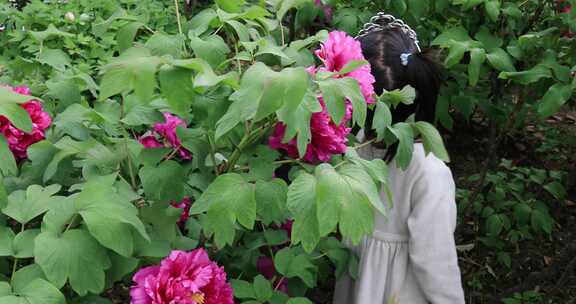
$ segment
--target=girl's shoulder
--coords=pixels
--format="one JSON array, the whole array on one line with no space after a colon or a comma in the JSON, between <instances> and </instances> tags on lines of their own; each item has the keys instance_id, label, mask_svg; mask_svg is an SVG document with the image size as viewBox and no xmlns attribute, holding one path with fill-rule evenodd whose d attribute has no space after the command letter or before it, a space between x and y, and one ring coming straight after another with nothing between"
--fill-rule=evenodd
<instances>
[{"instance_id":1,"label":"girl's shoulder","mask_svg":"<svg viewBox=\"0 0 576 304\"><path fill-rule=\"evenodd\" d=\"M432 153L426 153L423 143L414 143L414 149L412 159L408 168L407 171L411 173L412 175L433 177L447 177L452 178L452 174L450 168L446 164L446 163L437 157Z\"/></svg>"}]
</instances>

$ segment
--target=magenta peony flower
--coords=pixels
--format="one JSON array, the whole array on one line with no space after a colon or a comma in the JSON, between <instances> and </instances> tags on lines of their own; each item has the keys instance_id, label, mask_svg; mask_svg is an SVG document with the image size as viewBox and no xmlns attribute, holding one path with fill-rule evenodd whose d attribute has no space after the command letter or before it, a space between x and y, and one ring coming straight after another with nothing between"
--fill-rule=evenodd
<instances>
[{"instance_id":1,"label":"magenta peony flower","mask_svg":"<svg viewBox=\"0 0 576 304\"><path fill-rule=\"evenodd\" d=\"M325 65L320 69L331 72L340 71L345 65L352 61L365 60L362 51L360 42L349 36L344 32L334 31L329 33L327 41L315 53L322 61ZM374 89L373 85L375 81L374 77L371 73L370 65L365 65L343 76L353 78L357 80L367 103L374 103Z\"/></svg>"},{"instance_id":2,"label":"magenta peony flower","mask_svg":"<svg viewBox=\"0 0 576 304\"><path fill-rule=\"evenodd\" d=\"M189 211L191 207L191 200L188 196L181 201L179 202L171 202L171 205L175 208L181 209L183 210L179 220L179 224L185 224L189 217Z\"/></svg>"},{"instance_id":3,"label":"magenta peony flower","mask_svg":"<svg viewBox=\"0 0 576 304\"><path fill-rule=\"evenodd\" d=\"M27 155L27 148L31 145L44 139L45 137L45 130L51 125L52 120L48 113L44 112L42 104L36 100L31 100L19 106L25 109L28 113L32 122L32 131L27 133L17 128L11 123L7 117L0 115L0 132L6 137L10 149L18 160L26 159ZM10 87L15 92L24 95L30 95L30 89L21 85L20 87Z\"/></svg>"},{"instance_id":4,"label":"magenta peony flower","mask_svg":"<svg viewBox=\"0 0 576 304\"><path fill-rule=\"evenodd\" d=\"M346 125L351 118L352 114L352 107L348 102L346 105L346 113L344 118L340 125L336 125L332 120L326 109L323 99L319 98L321 104L323 109L321 112L313 113L310 121L311 137L311 141L307 148L305 155L301 158L307 162L311 163L324 162L328 161L332 155L345 153L346 149L347 137L351 130ZM285 151L291 158L298 158L297 141L294 139L287 143L282 143L285 131L285 125L280 123L276 125L274 132L269 139L269 146L273 149L280 149Z\"/></svg>"},{"instance_id":5,"label":"magenta peony flower","mask_svg":"<svg viewBox=\"0 0 576 304\"><path fill-rule=\"evenodd\" d=\"M211 261L204 249L197 249L190 252L174 251L158 265L142 268L133 277L135 285L130 288L131 304L233 304L233 291L226 279L226 274L223 268Z\"/></svg>"},{"instance_id":6,"label":"magenta peony flower","mask_svg":"<svg viewBox=\"0 0 576 304\"><path fill-rule=\"evenodd\" d=\"M158 123L154 124L152 134L141 137L139 141L144 147L149 148L171 147L177 150L178 154L182 159L189 160L192 158L191 152L181 146L181 142L176 133L177 126L187 127L186 122L178 117L169 113L164 113L165 123ZM157 140L156 134L166 142L164 144Z\"/></svg>"}]
</instances>

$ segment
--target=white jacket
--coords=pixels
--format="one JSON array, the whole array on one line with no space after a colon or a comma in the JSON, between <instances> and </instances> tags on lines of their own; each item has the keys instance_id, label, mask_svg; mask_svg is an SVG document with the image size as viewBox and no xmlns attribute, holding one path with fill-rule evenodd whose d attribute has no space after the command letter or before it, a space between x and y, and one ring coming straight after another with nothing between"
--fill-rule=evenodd
<instances>
[{"instance_id":1,"label":"white jacket","mask_svg":"<svg viewBox=\"0 0 576 304\"><path fill-rule=\"evenodd\" d=\"M456 225L455 185L450 169L440 160L431 154L426 155L422 144L416 142L412 160L408 168L404 171L396 167L392 162L389 167L390 185L393 195L393 206L386 217L376 212L375 231L371 237L367 237L357 246L351 247L360 259L359 270L360 279L356 282L345 276L336 285L333 304L460 304L465 303L453 233ZM366 159L382 158L385 151L369 146L358 151L361 156ZM384 192L380 195L387 206Z\"/></svg>"}]
</instances>

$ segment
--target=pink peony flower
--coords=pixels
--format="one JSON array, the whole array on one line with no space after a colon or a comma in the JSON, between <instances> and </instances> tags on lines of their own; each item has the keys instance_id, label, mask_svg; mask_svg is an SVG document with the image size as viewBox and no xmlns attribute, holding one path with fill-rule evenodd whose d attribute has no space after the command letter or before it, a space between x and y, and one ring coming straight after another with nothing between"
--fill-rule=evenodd
<instances>
[{"instance_id":1,"label":"pink peony flower","mask_svg":"<svg viewBox=\"0 0 576 304\"><path fill-rule=\"evenodd\" d=\"M289 239L290 237L291 239L292 228L293 224L293 220L288 220L280 226L280 228L286 231Z\"/></svg>"},{"instance_id":2,"label":"pink peony flower","mask_svg":"<svg viewBox=\"0 0 576 304\"><path fill-rule=\"evenodd\" d=\"M150 148L171 147L177 150L178 154L182 159L189 160L192 158L191 152L181 146L181 142L176 133L177 126L187 127L186 122L178 117L169 113L164 113L165 123L154 123L152 135L146 135L140 138L140 143L145 146L143 147ZM157 140L156 134L157 135L162 138L166 143L164 144Z\"/></svg>"},{"instance_id":3,"label":"pink peony flower","mask_svg":"<svg viewBox=\"0 0 576 304\"><path fill-rule=\"evenodd\" d=\"M332 120L326 109L323 99L319 98L321 104L323 109L321 112L313 113L310 121L311 137L311 141L307 148L305 155L301 158L307 162L311 163L324 162L328 161L332 155L345 153L346 149L347 137L351 130L346 125L351 118L352 114L352 107L348 102L346 105L346 113L344 118L340 125L336 125ZM269 139L269 146L273 149L280 149L285 151L291 158L298 158L297 141L294 139L287 143L282 143L285 132L285 125L281 123L276 125L274 132Z\"/></svg>"},{"instance_id":4,"label":"pink peony flower","mask_svg":"<svg viewBox=\"0 0 576 304\"><path fill-rule=\"evenodd\" d=\"M344 32L334 31L329 33L327 41L314 53L323 61L324 67L320 69L331 72L340 71L345 65L352 61L365 60L362 51L360 42L349 36ZM375 81L374 77L371 73L370 65L365 65L347 74L342 77L350 77L357 80L367 103L374 103L374 89L373 85Z\"/></svg>"},{"instance_id":5,"label":"pink peony flower","mask_svg":"<svg viewBox=\"0 0 576 304\"><path fill-rule=\"evenodd\" d=\"M185 197L182 201L178 202L172 202L171 205L175 208L181 209L183 210L179 220L179 224L185 224L189 217L189 211L191 207L191 201L189 197Z\"/></svg>"},{"instance_id":6,"label":"pink peony flower","mask_svg":"<svg viewBox=\"0 0 576 304\"><path fill-rule=\"evenodd\" d=\"M204 249L197 249L190 252L174 251L158 265L140 269L133 277L135 284L130 288L131 304L233 304L233 291L226 279L226 274L223 268L211 261Z\"/></svg>"},{"instance_id":7,"label":"pink peony flower","mask_svg":"<svg viewBox=\"0 0 576 304\"><path fill-rule=\"evenodd\" d=\"M42 104L36 100L32 100L20 105L20 106L27 111L32 122L32 131L27 133L17 128L11 123L7 117L0 115L0 132L6 137L10 149L18 160L26 159L27 155L27 148L31 145L44 139L45 137L45 130L51 125L52 120L48 113L44 112ZM20 87L10 87L15 92L24 95L30 95L30 89L21 85Z\"/></svg>"}]
</instances>

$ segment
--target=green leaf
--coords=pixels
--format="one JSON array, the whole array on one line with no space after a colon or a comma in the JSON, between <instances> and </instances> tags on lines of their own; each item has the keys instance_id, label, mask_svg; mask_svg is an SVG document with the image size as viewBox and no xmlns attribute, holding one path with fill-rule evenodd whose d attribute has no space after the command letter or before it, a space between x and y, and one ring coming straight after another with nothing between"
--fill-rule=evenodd
<instances>
[{"instance_id":1,"label":"green leaf","mask_svg":"<svg viewBox=\"0 0 576 304\"><path fill-rule=\"evenodd\" d=\"M143 188L147 198L154 201L180 201L184 196L184 185L186 172L184 168L175 161L169 160L161 163L157 166L145 166L140 170L139 175L142 182Z\"/></svg>"},{"instance_id":2,"label":"green leaf","mask_svg":"<svg viewBox=\"0 0 576 304\"><path fill-rule=\"evenodd\" d=\"M35 264L31 264L21 268L17 271L14 274L11 281L14 290L25 290L27 285L36 279L47 280L42 270L39 265Z\"/></svg>"},{"instance_id":3,"label":"green leaf","mask_svg":"<svg viewBox=\"0 0 576 304\"><path fill-rule=\"evenodd\" d=\"M294 221L292 229L292 243L296 245L302 242L302 246L306 252L312 252L316 246L320 239L318 219L316 215L316 177L307 173L302 173L290 184L287 199L287 207L294 217Z\"/></svg>"},{"instance_id":4,"label":"green leaf","mask_svg":"<svg viewBox=\"0 0 576 304\"><path fill-rule=\"evenodd\" d=\"M548 235L552 232L554 220L547 214L542 212L542 211L535 209L531 214L531 224L532 228L536 231L541 231L546 232Z\"/></svg>"},{"instance_id":5,"label":"green leaf","mask_svg":"<svg viewBox=\"0 0 576 304\"><path fill-rule=\"evenodd\" d=\"M21 290L14 290L15 295L0 296L0 303L13 304L65 304L66 302L64 295L55 287L48 282L42 279L36 279L25 286L25 288Z\"/></svg>"},{"instance_id":6,"label":"green leaf","mask_svg":"<svg viewBox=\"0 0 576 304\"><path fill-rule=\"evenodd\" d=\"M543 186L544 189L554 196L554 198L559 199L557 200L562 200L565 198L566 194L566 190L562 184L558 182L554 181Z\"/></svg>"},{"instance_id":7,"label":"green leaf","mask_svg":"<svg viewBox=\"0 0 576 304\"><path fill-rule=\"evenodd\" d=\"M278 10L276 15L278 20L282 20L287 12L291 9L294 8L299 8L305 4L311 2L311 0L283 0Z\"/></svg>"},{"instance_id":8,"label":"green leaf","mask_svg":"<svg viewBox=\"0 0 576 304\"><path fill-rule=\"evenodd\" d=\"M192 18L189 22L189 26L192 32L196 35L200 35L207 31L210 26L210 23L218 16L215 10L211 8L208 8L201 11L192 17Z\"/></svg>"},{"instance_id":9,"label":"green leaf","mask_svg":"<svg viewBox=\"0 0 576 304\"><path fill-rule=\"evenodd\" d=\"M413 150L414 138L414 134L411 126L407 123L398 123L388 129L391 132L395 135L399 142L398 149L395 156L396 162L399 167L405 170L409 165L412 158Z\"/></svg>"},{"instance_id":10,"label":"green leaf","mask_svg":"<svg viewBox=\"0 0 576 304\"><path fill-rule=\"evenodd\" d=\"M388 105L381 101L377 101L375 113L373 118L373 122L372 129L376 131L377 137L377 141L381 141L384 137L386 131L392 124L392 114Z\"/></svg>"},{"instance_id":11,"label":"green leaf","mask_svg":"<svg viewBox=\"0 0 576 304\"><path fill-rule=\"evenodd\" d=\"M490 19L494 22L498 21L500 15L501 1L499 0L489 0L484 2L486 13Z\"/></svg>"},{"instance_id":12,"label":"green leaf","mask_svg":"<svg viewBox=\"0 0 576 304\"><path fill-rule=\"evenodd\" d=\"M226 56L230 51L230 50L225 41L219 36L215 35L216 36L209 36L206 40L196 37L191 37L191 46L196 56L197 57L202 59L209 63L213 68L216 68L226 60Z\"/></svg>"},{"instance_id":13,"label":"green leaf","mask_svg":"<svg viewBox=\"0 0 576 304\"><path fill-rule=\"evenodd\" d=\"M0 133L0 172L3 176L7 176L16 175L18 172L18 170L14 156L12 152L9 148L9 146L4 135ZM0 208L3 208L4 206L0 204Z\"/></svg>"},{"instance_id":14,"label":"green leaf","mask_svg":"<svg viewBox=\"0 0 576 304\"><path fill-rule=\"evenodd\" d=\"M455 41L461 42L468 41L472 39L469 35L467 30L463 27L457 26L444 31L430 43L434 46L439 46L443 48L447 48Z\"/></svg>"},{"instance_id":15,"label":"green leaf","mask_svg":"<svg viewBox=\"0 0 576 304\"><path fill-rule=\"evenodd\" d=\"M288 187L284 181L280 179L275 179L269 182L263 181L258 181L256 184L256 188L255 192L257 205L257 213L261 220L266 226L273 222L280 224L285 221L287 213L286 203Z\"/></svg>"},{"instance_id":16,"label":"green leaf","mask_svg":"<svg viewBox=\"0 0 576 304\"><path fill-rule=\"evenodd\" d=\"M243 4L244 5L245 1L243 0L216 0L215 2L220 8L229 13L237 13L241 12L241 8Z\"/></svg>"},{"instance_id":17,"label":"green leaf","mask_svg":"<svg viewBox=\"0 0 576 304\"><path fill-rule=\"evenodd\" d=\"M469 84L474 87L478 82L480 75L481 68L483 64L486 60L486 53L484 49L479 48L475 48L470 51L470 63L468 67Z\"/></svg>"},{"instance_id":18,"label":"green leaf","mask_svg":"<svg viewBox=\"0 0 576 304\"><path fill-rule=\"evenodd\" d=\"M27 133L32 133L32 122L28 112L19 105L6 100L1 100L0 105L0 115L4 116L17 128ZM4 89L0 87L0 91Z\"/></svg>"},{"instance_id":19,"label":"green leaf","mask_svg":"<svg viewBox=\"0 0 576 304\"><path fill-rule=\"evenodd\" d=\"M54 203L62 197L54 196L53 195L60 191L61 185L52 185L45 188L38 185L30 185L26 191L20 190L11 193L8 198L8 205L1 211L5 214L22 224L26 224L33 219L49 210Z\"/></svg>"},{"instance_id":20,"label":"green leaf","mask_svg":"<svg viewBox=\"0 0 576 304\"><path fill-rule=\"evenodd\" d=\"M215 233L215 241L218 247L222 248L225 244L232 244L234 238L236 221L248 229L252 229L256 218L256 205L254 185L247 182L241 175L233 173L217 176L215 181L211 183L194 204L190 210L190 214L197 214L207 212L206 217L205 228Z\"/></svg>"},{"instance_id":21,"label":"green leaf","mask_svg":"<svg viewBox=\"0 0 576 304\"><path fill-rule=\"evenodd\" d=\"M10 228L6 226L0 226L0 257L8 256L12 256L13 255L13 251L12 244L14 237L14 233L11 228Z\"/></svg>"},{"instance_id":22,"label":"green leaf","mask_svg":"<svg viewBox=\"0 0 576 304\"><path fill-rule=\"evenodd\" d=\"M402 89L397 89L392 91L388 91L384 90L384 91L380 97L380 100L390 106L397 107L399 104L412 105L416 97L416 90L409 85L405 85Z\"/></svg>"},{"instance_id":23,"label":"green leaf","mask_svg":"<svg viewBox=\"0 0 576 304\"><path fill-rule=\"evenodd\" d=\"M247 69L242 78L240 89L231 95L229 99L233 101L226 114L217 122L216 139L218 139L227 133L239 123L251 119L258 121L262 120L286 105L293 109L297 108L302 102L307 91L308 87L309 76L304 68L288 68L278 72L273 71L263 63L259 62Z\"/></svg>"},{"instance_id":24,"label":"green leaf","mask_svg":"<svg viewBox=\"0 0 576 304\"><path fill-rule=\"evenodd\" d=\"M501 48L497 48L487 54L487 58L492 67L499 71L510 72L515 72L516 69L512 60L508 53Z\"/></svg>"},{"instance_id":25,"label":"green leaf","mask_svg":"<svg viewBox=\"0 0 576 304\"><path fill-rule=\"evenodd\" d=\"M169 104L176 114L184 114L188 112L195 96L192 71L182 68L164 66L161 68L159 73L160 87L162 94L167 100Z\"/></svg>"},{"instance_id":26,"label":"green leaf","mask_svg":"<svg viewBox=\"0 0 576 304\"><path fill-rule=\"evenodd\" d=\"M96 177L89 180L84 186L83 190L76 198L74 202L76 209L83 219L91 235L96 239L104 246L113 250L119 254L125 256L132 256L134 243L131 229L135 229L142 237L149 239L143 224L138 217L138 211L134 205L129 201L125 201L117 192L114 186L116 175L104 176Z\"/></svg>"},{"instance_id":27,"label":"green leaf","mask_svg":"<svg viewBox=\"0 0 576 304\"><path fill-rule=\"evenodd\" d=\"M538 65L532 68L533 69L517 72L502 72L499 74L499 78L504 79L509 79L514 81L523 85L528 85L532 83L536 82L544 78L551 78L552 75L549 69L542 65Z\"/></svg>"},{"instance_id":28,"label":"green leaf","mask_svg":"<svg viewBox=\"0 0 576 304\"><path fill-rule=\"evenodd\" d=\"M322 80L318 82L324 101L326 108L332 119L337 124L341 124L346 112L345 99L349 100L352 104L353 108L353 123L364 126L367 110L366 101L361 93L359 84L355 79L348 77L343 78Z\"/></svg>"},{"instance_id":29,"label":"green leaf","mask_svg":"<svg viewBox=\"0 0 576 304\"><path fill-rule=\"evenodd\" d=\"M502 221L502 216L498 214L492 214L486 221L486 229L489 235L497 237L501 232L504 226L503 219Z\"/></svg>"},{"instance_id":30,"label":"green leaf","mask_svg":"<svg viewBox=\"0 0 576 304\"><path fill-rule=\"evenodd\" d=\"M256 298L256 296L254 290L253 285L246 281L232 279L234 280L230 280L230 283L234 291L234 297L241 299L252 299Z\"/></svg>"},{"instance_id":31,"label":"green leaf","mask_svg":"<svg viewBox=\"0 0 576 304\"><path fill-rule=\"evenodd\" d=\"M554 114L569 100L572 95L574 88L570 85L566 85L558 83L551 86L546 93L542 98L538 105L538 114L541 118L545 118L550 116Z\"/></svg>"},{"instance_id":32,"label":"green leaf","mask_svg":"<svg viewBox=\"0 0 576 304\"><path fill-rule=\"evenodd\" d=\"M278 119L286 125L285 135L283 141L283 142L287 142L291 140L297 135L297 142L298 152L300 156L304 156L311 138L310 122L312 114L323 110L316 96L309 90L304 97L303 102L294 109L289 105L284 105L277 113Z\"/></svg>"},{"instance_id":33,"label":"green leaf","mask_svg":"<svg viewBox=\"0 0 576 304\"><path fill-rule=\"evenodd\" d=\"M270 282L261 275L259 275L255 277L253 287L254 287L254 291L255 297L256 299L262 302L266 302L267 301L271 298L273 294L273 290Z\"/></svg>"},{"instance_id":34,"label":"green leaf","mask_svg":"<svg viewBox=\"0 0 576 304\"><path fill-rule=\"evenodd\" d=\"M430 10L431 1L429 0L407 0L408 4L408 12L414 16L417 19L427 16Z\"/></svg>"},{"instance_id":35,"label":"green leaf","mask_svg":"<svg viewBox=\"0 0 576 304\"><path fill-rule=\"evenodd\" d=\"M34 257L34 241L37 236L41 231L38 229L29 229L23 231L16 235L13 241L12 245L14 253L14 257L19 258L29 258Z\"/></svg>"},{"instance_id":36,"label":"green leaf","mask_svg":"<svg viewBox=\"0 0 576 304\"><path fill-rule=\"evenodd\" d=\"M288 278L299 277L308 287L313 288L315 285L316 280L315 273L316 270L314 265L310 261L307 255L303 254L297 254L290 248L284 248L276 253L274 257L274 264L277 271Z\"/></svg>"},{"instance_id":37,"label":"green leaf","mask_svg":"<svg viewBox=\"0 0 576 304\"><path fill-rule=\"evenodd\" d=\"M118 51L121 53L130 48L132 45L139 29L145 25L140 22L130 22L122 27L118 30L116 38L118 45Z\"/></svg>"},{"instance_id":38,"label":"green leaf","mask_svg":"<svg viewBox=\"0 0 576 304\"><path fill-rule=\"evenodd\" d=\"M105 250L87 231L74 229L66 231L61 235L54 234L50 232L43 232L36 238L34 254L36 263L40 266L48 278L56 287L61 288L68 281L74 291L81 295L85 295L89 292L97 294L101 292L104 288L105 282L105 275L104 270L110 266L110 261Z\"/></svg>"},{"instance_id":39,"label":"green leaf","mask_svg":"<svg viewBox=\"0 0 576 304\"><path fill-rule=\"evenodd\" d=\"M137 96L144 102L148 102L152 95L156 86L155 74L158 67L163 61L160 57L151 56L149 50L142 48L132 48L127 50L119 57L114 58L110 63L101 68L101 72L103 75L100 87L100 93L99 100L105 100L110 97L119 94L134 91Z\"/></svg>"},{"instance_id":40,"label":"green leaf","mask_svg":"<svg viewBox=\"0 0 576 304\"><path fill-rule=\"evenodd\" d=\"M55 24L49 24L46 30L42 31L29 31L30 35L38 41L41 42L50 38L55 37L74 37L74 35L73 34L58 30L54 25Z\"/></svg>"},{"instance_id":41,"label":"green leaf","mask_svg":"<svg viewBox=\"0 0 576 304\"><path fill-rule=\"evenodd\" d=\"M421 136L426 153L432 152L436 157L445 162L450 162L450 159L440 135L436 128L428 122L420 121L413 124Z\"/></svg>"},{"instance_id":42,"label":"green leaf","mask_svg":"<svg viewBox=\"0 0 576 304\"><path fill-rule=\"evenodd\" d=\"M58 70L64 70L71 65L71 60L69 56L60 49L44 49L39 55L37 60L41 63L48 65Z\"/></svg>"},{"instance_id":43,"label":"green leaf","mask_svg":"<svg viewBox=\"0 0 576 304\"><path fill-rule=\"evenodd\" d=\"M449 53L445 60L445 67L450 68L457 64L461 61L469 47L469 43L467 42L452 41Z\"/></svg>"}]
</instances>

